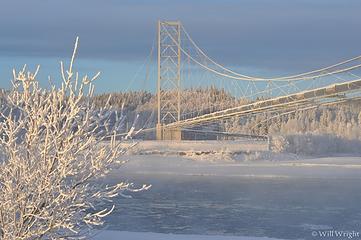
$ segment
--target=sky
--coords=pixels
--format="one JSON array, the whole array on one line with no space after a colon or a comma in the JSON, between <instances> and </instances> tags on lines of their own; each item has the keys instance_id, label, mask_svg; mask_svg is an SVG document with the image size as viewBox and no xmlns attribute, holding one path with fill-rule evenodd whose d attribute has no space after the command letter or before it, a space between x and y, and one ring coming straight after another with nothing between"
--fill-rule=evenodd
<instances>
[{"instance_id":1,"label":"sky","mask_svg":"<svg viewBox=\"0 0 361 240\"><path fill-rule=\"evenodd\" d=\"M203 48L207 54L218 62L235 69L246 69L246 73L256 75L260 73L296 73L329 65L359 55L361 51L361 33L360 29L361 17L361 1L357 0L199 0L69 0L56 1L35 0L0 0L0 88L9 88L12 68L20 69L25 62L32 70L37 64L41 64L40 81L45 85L50 74L55 82L59 77L59 60L67 61L70 57L75 37L80 36L79 52L76 65L80 73L96 73L99 69L102 73L97 85L97 92L112 92L139 89L154 90L156 81L152 74L151 79L145 80L145 62L156 36L156 25L158 20L180 20L197 44Z\"/></svg>"}]
</instances>

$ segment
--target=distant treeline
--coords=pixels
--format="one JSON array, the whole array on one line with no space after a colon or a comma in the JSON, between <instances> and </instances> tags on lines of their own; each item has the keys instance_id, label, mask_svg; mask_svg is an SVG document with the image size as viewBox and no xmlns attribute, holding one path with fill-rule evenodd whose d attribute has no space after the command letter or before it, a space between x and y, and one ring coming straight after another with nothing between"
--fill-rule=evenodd
<instances>
[{"instance_id":1,"label":"distant treeline","mask_svg":"<svg viewBox=\"0 0 361 240\"><path fill-rule=\"evenodd\" d=\"M245 118L235 117L213 124L213 128L218 131L223 131L262 135L269 134L273 135L302 134L310 133L317 134L328 134L349 139L361 139L361 101L354 101L354 102L317 108L310 110L300 110L286 115L268 114L261 114ZM184 90L181 94L181 108L186 118L235 106L248 103L249 101L229 95L225 90L211 87L204 89L197 88ZM155 94L144 91L135 91L124 93L113 93L110 101L111 105L119 109L124 102L124 107L129 116L129 125L134 120L134 116L139 112L140 116L139 126L147 122L149 126L155 125L156 119L154 114L151 120L147 119L151 116L151 112L156 112L157 99ZM108 100L110 94L103 94L94 97L95 104L100 107Z\"/></svg>"},{"instance_id":2,"label":"distant treeline","mask_svg":"<svg viewBox=\"0 0 361 240\"><path fill-rule=\"evenodd\" d=\"M324 135L333 135L351 140L356 139L361 140L361 101L356 101L352 102L329 106L323 106L309 110L300 110L286 115L268 114L261 114L244 119L236 118L229 119L225 123L225 130L231 132L239 132L264 135L264 134L277 135L309 134Z\"/></svg>"},{"instance_id":3,"label":"distant treeline","mask_svg":"<svg viewBox=\"0 0 361 240\"><path fill-rule=\"evenodd\" d=\"M224 120L206 127L213 130L239 133L263 135L278 135L301 134L327 134L349 139L361 139L361 100L337 105L319 107L311 110L301 110L285 115L280 115L268 113L247 117L234 117L230 119ZM99 108L104 107L111 94L110 103L114 111L119 111L124 104L124 113L126 116L125 129L129 129L135 121L137 115L140 115L136 123L136 128L147 128L155 126L157 113L157 96L153 93L145 91L130 91L132 92L107 93L94 96L92 101ZM204 89L196 88L184 90L181 94L181 107L184 119L207 113L248 103L249 101L229 95L225 90L211 87ZM0 89L0 104L5 97L6 92Z\"/></svg>"},{"instance_id":4,"label":"distant treeline","mask_svg":"<svg viewBox=\"0 0 361 240\"><path fill-rule=\"evenodd\" d=\"M230 106L244 102L245 101L237 99L229 94L224 90L211 87L203 89L199 88L187 89L182 91L181 96L181 108L184 113L188 113L190 112L199 110L200 111L211 107L218 109ZM104 106L111 94L110 103L114 108L121 108L124 103L124 108L128 111L143 111L152 110L156 108L157 104L157 95L146 91L131 91L129 92L107 93L98 95L94 97L94 104L99 107Z\"/></svg>"}]
</instances>

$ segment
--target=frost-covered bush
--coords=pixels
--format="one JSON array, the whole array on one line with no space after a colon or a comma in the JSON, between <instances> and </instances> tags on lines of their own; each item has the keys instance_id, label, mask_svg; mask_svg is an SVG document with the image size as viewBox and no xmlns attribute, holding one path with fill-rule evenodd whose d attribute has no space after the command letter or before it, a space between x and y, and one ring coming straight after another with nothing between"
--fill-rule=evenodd
<instances>
[{"instance_id":1,"label":"frost-covered bush","mask_svg":"<svg viewBox=\"0 0 361 240\"><path fill-rule=\"evenodd\" d=\"M78 238L85 235L89 226L103 224L102 219L113 210L113 206L107 209L99 208L99 203L112 198L122 191L129 190L136 190L127 183L122 182L111 186L103 186L96 180L106 175L114 167L122 163L116 159L128 149L122 149L115 137L116 128L120 125L114 122L110 125L106 114L97 113L89 100L94 92L93 82L99 73L92 78L85 76L80 78L77 72L73 72L73 63L77 47L77 40L69 68L65 71L61 63L62 83L60 88L52 86L50 90L45 90L39 87L36 77L38 70L34 73L26 72L25 68L19 72L14 71L13 89L7 95L5 100L2 104L0 127L0 149L1 153L0 170L0 239L4 240L23 239L63 239ZM99 143L105 139L110 139L110 143Z\"/></svg>"},{"instance_id":2,"label":"frost-covered bush","mask_svg":"<svg viewBox=\"0 0 361 240\"><path fill-rule=\"evenodd\" d=\"M294 135L288 135L284 137L287 143L283 151L291 153L309 155L325 155L337 153L361 153L361 142L358 140L351 140L335 136L336 135L327 135L305 134L296 134Z\"/></svg>"},{"instance_id":3,"label":"frost-covered bush","mask_svg":"<svg viewBox=\"0 0 361 240\"><path fill-rule=\"evenodd\" d=\"M271 151L274 152L279 153L284 152L288 149L289 145L289 143L285 137L279 135L277 136L272 136L270 144L271 144Z\"/></svg>"}]
</instances>

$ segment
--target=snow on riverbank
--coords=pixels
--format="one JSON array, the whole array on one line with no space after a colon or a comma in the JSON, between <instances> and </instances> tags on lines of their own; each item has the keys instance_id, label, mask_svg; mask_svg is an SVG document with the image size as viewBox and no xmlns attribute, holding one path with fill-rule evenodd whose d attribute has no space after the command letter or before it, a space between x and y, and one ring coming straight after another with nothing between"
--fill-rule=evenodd
<instances>
[{"instance_id":1,"label":"snow on riverbank","mask_svg":"<svg viewBox=\"0 0 361 240\"><path fill-rule=\"evenodd\" d=\"M107 230L105 231L101 231L92 238L90 239L97 240L271 240L275 238L257 237L252 237L230 236L223 236L201 235L194 235L172 234L153 233L141 232L136 232L114 231Z\"/></svg>"},{"instance_id":2,"label":"snow on riverbank","mask_svg":"<svg viewBox=\"0 0 361 240\"><path fill-rule=\"evenodd\" d=\"M186 176L206 176L234 178L310 178L335 179L361 179L361 157L335 157L298 159L270 160L226 162L219 159L219 161L197 161L189 159L185 157L175 156L143 155L137 155L133 156L125 156L128 161L124 166L111 172L106 180L111 181L123 177L132 176L132 177L141 175L146 176Z\"/></svg>"},{"instance_id":3,"label":"snow on riverbank","mask_svg":"<svg viewBox=\"0 0 361 240\"><path fill-rule=\"evenodd\" d=\"M264 141L257 141L248 139L232 141L139 141L136 146L129 151L129 155L144 155L148 156L179 157L197 161L214 162L225 162L234 163L256 161L289 161L316 158L335 156L339 157L340 154L357 157L361 156L361 142L357 141L352 141L324 136L302 135L288 136L287 139L280 137L273 137L271 143ZM122 143L126 146L135 143L132 141ZM284 144L285 146L280 147L279 144ZM285 140L280 142L280 138Z\"/></svg>"},{"instance_id":4,"label":"snow on riverbank","mask_svg":"<svg viewBox=\"0 0 361 240\"><path fill-rule=\"evenodd\" d=\"M196 160L200 160L215 161L222 158L224 161L231 160L233 155L239 154L247 156L256 152L264 152L268 151L268 145L267 141L238 140L236 141L219 141L212 140L208 141L139 141L137 145L128 153L131 155L151 155L174 156L179 156ZM133 142L123 142L124 146L129 146Z\"/></svg>"}]
</instances>

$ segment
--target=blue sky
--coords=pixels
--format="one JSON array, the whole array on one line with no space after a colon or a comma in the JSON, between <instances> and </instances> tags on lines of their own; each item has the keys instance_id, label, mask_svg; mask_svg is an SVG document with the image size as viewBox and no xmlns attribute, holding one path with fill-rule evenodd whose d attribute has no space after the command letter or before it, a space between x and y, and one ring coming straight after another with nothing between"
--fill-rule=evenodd
<instances>
[{"instance_id":1,"label":"blue sky","mask_svg":"<svg viewBox=\"0 0 361 240\"><path fill-rule=\"evenodd\" d=\"M142 65L148 55L156 33L156 23L158 19L169 20L180 20L196 42L213 58L224 65L248 70L247 74L270 73L296 73L334 63L340 60L361 54L361 33L360 29L361 17L361 1L355 0L240 0L181 0L131 0L127 1L117 0L68 0L56 1L34 0L0 0L0 87L10 87L11 68L18 68L26 63L31 67L41 64L41 82L47 85L47 76L51 75L56 83L59 75L59 61L70 57L75 36L80 35L80 48L76 66L80 72L91 73L100 70L102 74L97 85L98 92L124 91L129 88L154 90L155 79L145 82L145 69Z\"/></svg>"}]
</instances>

